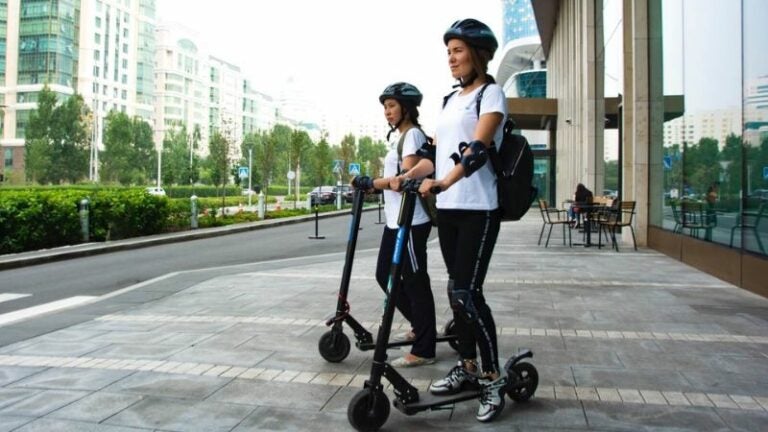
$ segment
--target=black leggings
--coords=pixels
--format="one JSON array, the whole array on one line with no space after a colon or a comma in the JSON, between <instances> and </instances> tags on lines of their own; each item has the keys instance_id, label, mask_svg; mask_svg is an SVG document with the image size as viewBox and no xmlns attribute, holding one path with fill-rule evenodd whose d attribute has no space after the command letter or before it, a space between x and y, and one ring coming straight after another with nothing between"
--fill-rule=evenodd
<instances>
[{"instance_id":1,"label":"black leggings","mask_svg":"<svg viewBox=\"0 0 768 432\"><path fill-rule=\"evenodd\" d=\"M402 272L402 283L397 302L396 307L411 324L416 337L411 349L411 354L425 358L435 358L436 332L436 324L434 300L430 284L430 280L427 270L427 252L426 245L431 229L431 223L426 223L412 226L410 237L407 242ZM376 272L376 279L382 289L386 292L396 240L398 230L385 227L382 237Z\"/></svg>"},{"instance_id":2,"label":"black leggings","mask_svg":"<svg viewBox=\"0 0 768 432\"><path fill-rule=\"evenodd\" d=\"M440 245L444 261L448 271L450 281L448 290L469 290L476 312L476 318L471 322L466 321L464 314L454 309L455 330L458 337L458 350L463 359L475 359L477 355L476 347L479 347L482 364L482 372L487 373L499 373L497 337L495 323L490 309L485 300L483 293L483 285L500 227L500 211L454 210L438 210L438 229Z\"/></svg>"}]
</instances>

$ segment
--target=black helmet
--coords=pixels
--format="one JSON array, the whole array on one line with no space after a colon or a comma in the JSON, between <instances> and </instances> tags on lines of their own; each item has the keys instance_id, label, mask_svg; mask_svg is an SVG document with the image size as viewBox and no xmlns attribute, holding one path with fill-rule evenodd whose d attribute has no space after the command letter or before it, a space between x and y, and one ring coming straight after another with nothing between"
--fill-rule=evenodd
<instances>
[{"instance_id":1,"label":"black helmet","mask_svg":"<svg viewBox=\"0 0 768 432\"><path fill-rule=\"evenodd\" d=\"M419 90L414 85L404 82L398 82L387 86L379 97L380 103L383 104L385 99L395 99L402 103L411 104L418 107L422 100L423 96Z\"/></svg>"},{"instance_id":2,"label":"black helmet","mask_svg":"<svg viewBox=\"0 0 768 432\"><path fill-rule=\"evenodd\" d=\"M449 40L456 38L460 39L472 46L489 51L492 56L498 47L498 43L491 29L485 24L475 19L464 19L454 22L444 34L444 42L447 46Z\"/></svg>"}]
</instances>

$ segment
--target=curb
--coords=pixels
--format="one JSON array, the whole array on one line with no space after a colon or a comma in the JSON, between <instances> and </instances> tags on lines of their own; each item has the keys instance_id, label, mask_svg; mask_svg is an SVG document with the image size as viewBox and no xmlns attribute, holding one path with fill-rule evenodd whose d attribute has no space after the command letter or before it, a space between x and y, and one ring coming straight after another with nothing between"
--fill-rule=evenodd
<instances>
[{"instance_id":1,"label":"curb","mask_svg":"<svg viewBox=\"0 0 768 432\"><path fill-rule=\"evenodd\" d=\"M206 228L173 233L111 241L100 243L89 243L36 251L5 255L0 256L0 271L64 260L145 247L213 237L263 229L279 226L300 223L314 220L315 214L306 215L250 222L219 227ZM351 209L344 209L318 214L318 219L327 219L346 215L350 213ZM364 212L378 209L377 207L363 208Z\"/></svg>"}]
</instances>

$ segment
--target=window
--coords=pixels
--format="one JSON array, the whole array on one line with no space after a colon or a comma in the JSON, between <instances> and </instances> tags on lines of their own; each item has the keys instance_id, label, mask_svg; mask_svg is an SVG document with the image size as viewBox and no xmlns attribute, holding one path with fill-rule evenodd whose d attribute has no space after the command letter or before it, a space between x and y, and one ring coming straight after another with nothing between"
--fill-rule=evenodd
<instances>
[{"instance_id":1,"label":"window","mask_svg":"<svg viewBox=\"0 0 768 432\"><path fill-rule=\"evenodd\" d=\"M127 74L122 74L121 82L124 84L127 84Z\"/></svg>"},{"instance_id":2,"label":"window","mask_svg":"<svg viewBox=\"0 0 768 432\"><path fill-rule=\"evenodd\" d=\"M100 51L98 50L94 50L94 60L100 60Z\"/></svg>"},{"instance_id":3,"label":"window","mask_svg":"<svg viewBox=\"0 0 768 432\"><path fill-rule=\"evenodd\" d=\"M93 69L93 73L94 77L98 77L99 75L99 68L98 66L94 66Z\"/></svg>"},{"instance_id":4,"label":"window","mask_svg":"<svg viewBox=\"0 0 768 432\"><path fill-rule=\"evenodd\" d=\"M97 17L96 16L95 21L96 28L101 28L101 17Z\"/></svg>"},{"instance_id":5,"label":"window","mask_svg":"<svg viewBox=\"0 0 768 432\"><path fill-rule=\"evenodd\" d=\"M121 93L121 99L126 100L127 98L127 92L126 90L122 90Z\"/></svg>"},{"instance_id":6,"label":"window","mask_svg":"<svg viewBox=\"0 0 768 432\"><path fill-rule=\"evenodd\" d=\"M4 164L5 168L12 168L13 166L13 151L11 148L8 148L4 149Z\"/></svg>"},{"instance_id":7,"label":"window","mask_svg":"<svg viewBox=\"0 0 768 432\"><path fill-rule=\"evenodd\" d=\"M94 40L96 44L100 44L101 42L101 34L99 33L95 33L94 38Z\"/></svg>"}]
</instances>

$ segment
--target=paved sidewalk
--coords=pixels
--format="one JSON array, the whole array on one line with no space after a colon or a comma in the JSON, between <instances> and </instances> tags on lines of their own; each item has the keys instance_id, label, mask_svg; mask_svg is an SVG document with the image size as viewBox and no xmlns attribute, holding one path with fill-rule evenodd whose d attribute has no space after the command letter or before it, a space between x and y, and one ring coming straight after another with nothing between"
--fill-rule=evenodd
<instances>
[{"instance_id":1,"label":"paved sidewalk","mask_svg":"<svg viewBox=\"0 0 768 432\"><path fill-rule=\"evenodd\" d=\"M317 352L318 339L327 330L321 321L334 310L345 253L170 274L114 294L101 302L59 314L95 314L96 319L0 348L0 431L324 431L351 430L346 417L347 404L367 376L373 352L353 350L343 363L326 363ZM768 423L768 301L645 248L635 252L625 244L620 251L562 247L554 237L548 249L536 244L541 223L537 213L518 223L503 224L485 290L496 317L502 358L522 347L532 348L540 377L540 386L531 402L516 405L510 401L498 421L484 425L475 421L476 402L459 403L453 411L424 412L408 418L393 408L383 430L458 430L511 431L766 430ZM350 296L352 315L374 330L381 312L382 296L373 277L376 250L357 251ZM423 390L455 363L455 355L446 344L438 345L438 364L400 371ZM450 316L444 286L447 281L436 241L428 252L440 327ZM392 359L404 352L392 349ZM137 297L154 299L137 304Z\"/></svg>"}]
</instances>

